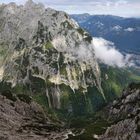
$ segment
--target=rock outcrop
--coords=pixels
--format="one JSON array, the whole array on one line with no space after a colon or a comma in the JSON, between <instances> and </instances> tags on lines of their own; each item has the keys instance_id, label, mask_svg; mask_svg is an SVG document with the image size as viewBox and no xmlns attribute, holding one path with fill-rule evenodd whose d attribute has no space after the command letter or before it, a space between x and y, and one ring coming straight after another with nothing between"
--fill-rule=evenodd
<instances>
[{"instance_id":1,"label":"rock outcrop","mask_svg":"<svg viewBox=\"0 0 140 140\"><path fill-rule=\"evenodd\" d=\"M32 101L31 97L28 96L23 94L19 94L18 97L14 95L9 92L4 92L0 97L0 140L57 140L55 139L60 140L66 139L69 132L61 127L64 125L58 121L52 121L43 110L42 107L33 101Z\"/></svg>"},{"instance_id":2,"label":"rock outcrop","mask_svg":"<svg viewBox=\"0 0 140 140\"><path fill-rule=\"evenodd\" d=\"M110 127L106 130L105 134L100 137L100 140L139 140L140 138L140 84L136 84L132 83L123 93L122 97L119 99L114 101L111 107L109 107L108 121L109 121L112 123Z\"/></svg>"}]
</instances>

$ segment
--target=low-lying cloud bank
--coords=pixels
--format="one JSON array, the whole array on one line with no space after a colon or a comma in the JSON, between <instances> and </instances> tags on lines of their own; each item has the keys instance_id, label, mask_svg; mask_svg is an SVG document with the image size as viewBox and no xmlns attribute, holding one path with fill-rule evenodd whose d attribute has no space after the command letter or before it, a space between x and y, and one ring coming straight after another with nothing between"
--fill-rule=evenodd
<instances>
[{"instance_id":1,"label":"low-lying cloud bank","mask_svg":"<svg viewBox=\"0 0 140 140\"><path fill-rule=\"evenodd\" d=\"M54 45L56 49L61 52L66 52L68 53L67 56L68 57L72 60L78 59L86 61L93 61L93 56L95 53L96 59L97 59L101 62L107 65L115 67L119 67L134 66L134 64L132 60L132 55L128 54L123 54L117 50L113 42L111 42L102 38L93 37L92 45L89 45L87 48L86 44L82 43L81 44L79 47L75 47L74 45L74 48L69 46L68 48L66 42L65 37L61 36L61 37L56 38L52 41L53 47Z\"/></svg>"},{"instance_id":2,"label":"low-lying cloud bank","mask_svg":"<svg viewBox=\"0 0 140 140\"><path fill-rule=\"evenodd\" d=\"M123 54L116 49L114 43L106 40L102 38L98 38L94 37L93 40L93 45L95 52L96 58L103 63L110 66L115 66L119 67L132 66L133 64L134 63L130 61L131 57L132 56L128 54L124 56Z\"/></svg>"}]
</instances>

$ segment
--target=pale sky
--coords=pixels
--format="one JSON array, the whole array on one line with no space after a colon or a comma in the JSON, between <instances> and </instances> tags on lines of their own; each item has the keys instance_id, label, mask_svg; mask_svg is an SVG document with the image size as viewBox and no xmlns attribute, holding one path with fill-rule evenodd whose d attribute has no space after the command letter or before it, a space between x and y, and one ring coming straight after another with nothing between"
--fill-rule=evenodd
<instances>
[{"instance_id":1,"label":"pale sky","mask_svg":"<svg viewBox=\"0 0 140 140\"><path fill-rule=\"evenodd\" d=\"M37 2L43 3L46 7L50 7L55 9L58 10L64 11L70 14L79 14L83 13L96 14L102 14L106 15L107 14L112 15L116 15L126 17L140 17L140 0L34 0L32 1L39 3ZM26 2L26 0L0 0L0 3L4 3L15 2L18 4L22 4Z\"/></svg>"}]
</instances>

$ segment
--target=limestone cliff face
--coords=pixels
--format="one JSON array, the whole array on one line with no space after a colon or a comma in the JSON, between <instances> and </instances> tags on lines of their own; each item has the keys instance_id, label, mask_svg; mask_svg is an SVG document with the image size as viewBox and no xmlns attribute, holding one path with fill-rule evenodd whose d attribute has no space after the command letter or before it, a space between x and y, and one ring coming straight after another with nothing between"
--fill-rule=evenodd
<instances>
[{"instance_id":1,"label":"limestone cliff face","mask_svg":"<svg viewBox=\"0 0 140 140\"><path fill-rule=\"evenodd\" d=\"M105 99L101 86L100 74L100 70L97 62L95 58L93 47L91 44L92 39L89 34L80 28L67 14L63 12L59 12L49 8L45 9L45 7L41 4L35 4L30 0L23 6L17 6L16 4L12 3L5 5L4 4L0 6L0 51L3 55L0 57L1 61L0 66L0 79L11 83L13 88L17 86L22 85L27 87L29 91L35 94L44 93L46 94L49 106L55 108L59 109L62 105L61 101L65 98L71 94L82 93L84 96L88 91L89 87L95 87L104 99ZM68 98L66 102L67 106L67 109L71 110L71 103Z\"/></svg>"}]
</instances>

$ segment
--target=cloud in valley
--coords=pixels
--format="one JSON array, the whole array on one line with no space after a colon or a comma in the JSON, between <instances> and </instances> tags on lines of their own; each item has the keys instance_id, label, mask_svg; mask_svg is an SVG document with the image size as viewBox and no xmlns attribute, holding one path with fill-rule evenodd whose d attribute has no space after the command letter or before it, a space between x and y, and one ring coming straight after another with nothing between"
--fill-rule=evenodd
<instances>
[{"instance_id":1,"label":"cloud in valley","mask_svg":"<svg viewBox=\"0 0 140 140\"><path fill-rule=\"evenodd\" d=\"M101 61L101 62L110 66L114 66L123 67L128 66L128 63L129 65L130 66L134 64L130 62L129 63L128 62L131 57L132 56L128 55L125 56L115 48L114 43L106 40L102 38L93 38L93 45L95 52L96 58Z\"/></svg>"}]
</instances>

